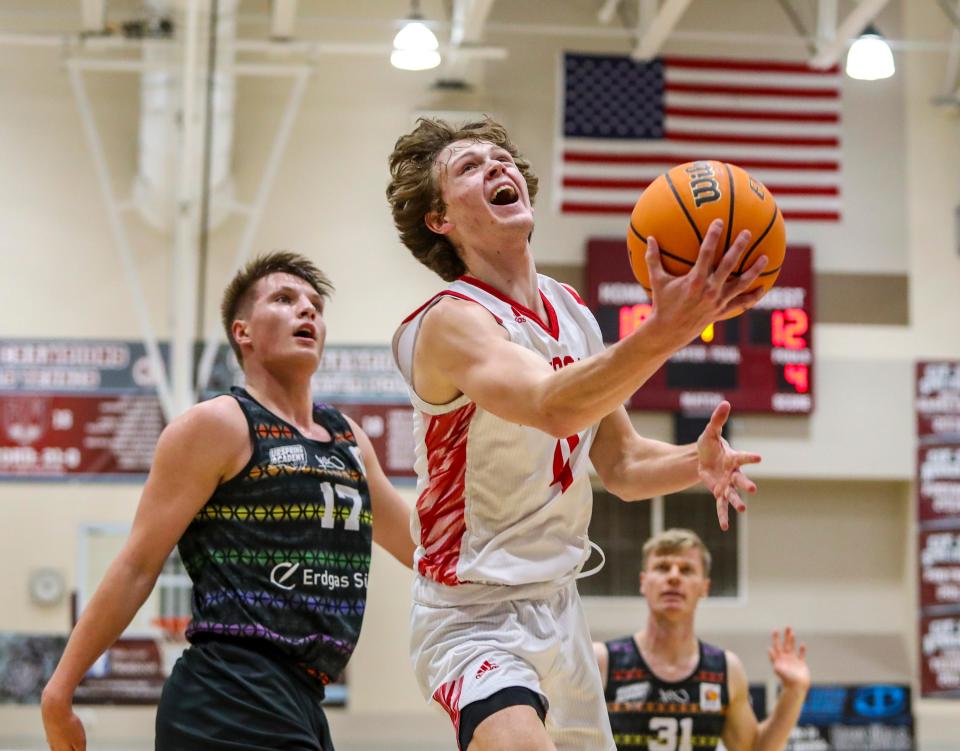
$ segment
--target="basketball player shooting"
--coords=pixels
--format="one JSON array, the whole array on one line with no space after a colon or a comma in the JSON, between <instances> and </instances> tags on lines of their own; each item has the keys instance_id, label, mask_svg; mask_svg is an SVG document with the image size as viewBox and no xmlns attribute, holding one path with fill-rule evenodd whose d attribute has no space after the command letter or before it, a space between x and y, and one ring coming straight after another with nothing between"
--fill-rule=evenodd
<instances>
[{"instance_id":1,"label":"basketball player shooting","mask_svg":"<svg viewBox=\"0 0 960 751\"><path fill-rule=\"evenodd\" d=\"M745 510L739 492L757 490L741 467L761 460L758 455L733 450L720 434L731 407L720 404L696 444L677 446L643 438L634 431L623 404L671 356L715 320L756 303L763 291L746 292L767 263L762 255L738 277L732 274L751 237L741 232L727 249L721 248L722 222L711 224L691 272L675 278L662 268L656 239L648 237L648 262L655 306L651 316L623 341L605 349L596 321L573 289L537 273L530 245L538 180L501 125L489 119L456 127L445 122L421 119L413 131L399 139L390 158L391 178L387 193L399 235L414 256L451 284L404 320L394 338L394 353L414 404L419 496L414 524L418 545L412 611L412 658L421 689L449 712L461 751L610 751L614 748L597 668L575 581L590 551L587 532L591 511L590 462L606 488L624 500L646 499L703 483L714 494L721 528L728 527L728 507Z\"/></svg>"}]
</instances>

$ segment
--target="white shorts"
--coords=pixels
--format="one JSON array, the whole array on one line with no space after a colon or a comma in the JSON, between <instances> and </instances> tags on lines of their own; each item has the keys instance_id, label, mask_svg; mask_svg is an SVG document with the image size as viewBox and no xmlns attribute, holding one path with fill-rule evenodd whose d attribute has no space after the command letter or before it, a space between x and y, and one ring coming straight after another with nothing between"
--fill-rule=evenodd
<instances>
[{"instance_id":1,"label":"white shorts","mask_svg":"<svg viewBox=\"0 0 960 751\"><path fill-rule=\"evenodd\" d=\"M575 581L541 599L509 600L495 603L448 607L436 607L414 603L411 618L411 651L415 674L425 697L435 699L450 715L458 735L460 710L507 687L524 687L542 696L547 707L545 726L558 751L611 751L615 750L597 664Z\"/></svg>"}]
</instances>

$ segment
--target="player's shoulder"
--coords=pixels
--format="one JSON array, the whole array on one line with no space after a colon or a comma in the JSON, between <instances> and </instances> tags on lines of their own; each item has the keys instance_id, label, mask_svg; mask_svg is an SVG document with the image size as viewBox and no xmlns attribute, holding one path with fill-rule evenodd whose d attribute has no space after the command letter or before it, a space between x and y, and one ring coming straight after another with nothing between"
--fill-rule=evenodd
<instances>
[{"instance_id":1,"label":"player's shoulder","mask_svg":"<svg viewBox=\"0 0 960 751\"><path fill-rule=\"evenodd\" d=\"M444 295L425 313L421 322L420 336L444 338L448 336L468 338L475 335L482 335L496 332L499 337L502 330L502 320L482 304L471 299Z\"/></svg>"},{"instance_id":2,"label":"player's shoulder","mask_svg":"<svg viewBox=\"0 0 960 751\"><path fill-rule=\"evenodd\" d=\"M217 442L221 442L232 437L247 439L247 428L246 419L240 406L236 399L228 395L221 395L199 403L187 409L167 426L165 432L174 433L182 440L189 439ZM210 441L215 436L217 441Z\"/></svg>"}]
</instances>

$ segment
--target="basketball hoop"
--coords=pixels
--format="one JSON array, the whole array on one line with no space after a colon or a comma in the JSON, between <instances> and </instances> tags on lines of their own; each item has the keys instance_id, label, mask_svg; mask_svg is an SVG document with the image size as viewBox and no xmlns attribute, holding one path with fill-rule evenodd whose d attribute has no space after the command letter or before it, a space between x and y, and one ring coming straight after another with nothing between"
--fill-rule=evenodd
<instances>
[{"instance_id":1,"label":"basketball hoop","mask_svg":"<svg viewBox=\"0 0 960 751\"><path fill-rule=\"evenodd\" d=\"M169 642L186 642L185 631L191 619L191 616L159 616L151 620L151 624L158 627L162 633L164 641Z\"/></svg>"}]
</instances>

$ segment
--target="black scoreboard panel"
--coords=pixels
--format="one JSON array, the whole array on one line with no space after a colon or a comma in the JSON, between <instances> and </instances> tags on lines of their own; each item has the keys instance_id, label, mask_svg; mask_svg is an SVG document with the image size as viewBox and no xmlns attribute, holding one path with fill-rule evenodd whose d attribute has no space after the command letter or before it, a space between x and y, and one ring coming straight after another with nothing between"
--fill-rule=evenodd
<instances>
[{"instance_id":1,"label":"black scoreboard panel","mask_svg":"<svg viewBox=\"0 0 960 751\"><path fill-rule=\"evenodd\" d=\"M808 415L813 409L813 339L812 252L809 247L793 246L789 247L777 283L754 308L742 315L710 326L695 340L674 355L631 399L630 409L664 410L694 413L710 412L719 401L726 398L737 411ZM624 240L589 240L588 244L586 301L597 318L606 343L614 343L636 329L652 310L651 300L633 276Z\"/></svg>"}]
</instances>

